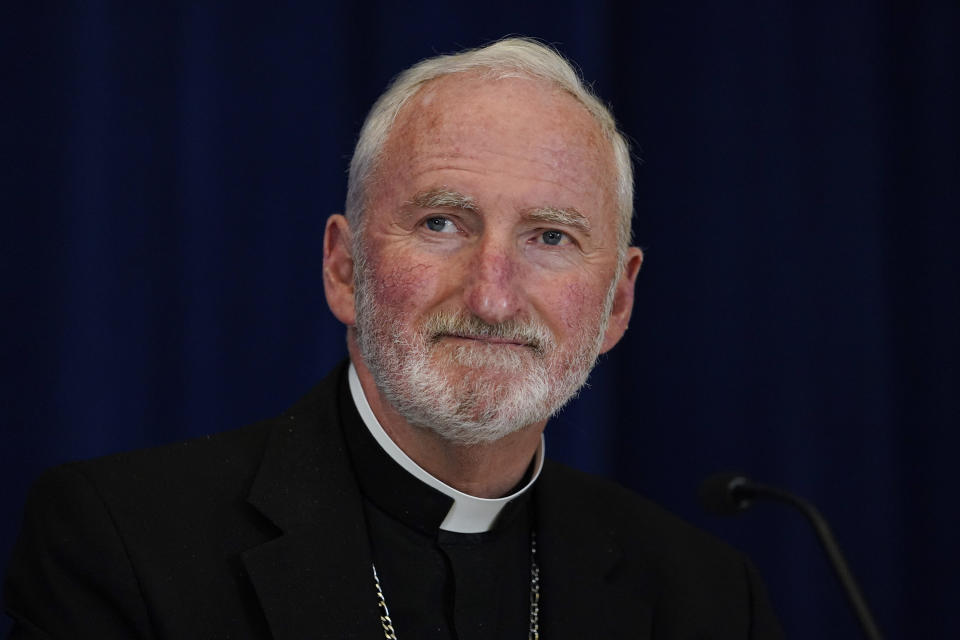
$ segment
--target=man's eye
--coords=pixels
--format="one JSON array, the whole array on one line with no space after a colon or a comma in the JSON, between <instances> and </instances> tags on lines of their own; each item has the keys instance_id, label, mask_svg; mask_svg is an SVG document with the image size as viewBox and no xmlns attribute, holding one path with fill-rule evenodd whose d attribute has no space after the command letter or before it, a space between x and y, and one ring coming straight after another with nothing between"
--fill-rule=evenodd
<instances>
[{"instance_id":1,"label":"man's eye","mask_svg":"<svg viewBox=\"0 0 960 640\"><path fill-rule=\"evenodd\" d=\"M452 221L446 218L437 216L426 219L425 223L426 227L432 231L444 233L444 232L448 233L455 232L456 228Z\"/></svg>"},{"instance_id":2,"label":"man's eye","mask_svg":"<svg viewBox=\"0 0 960 640\"><path fill-rule=\"evenodd\" d=\"M543 242L548 245L555 246L568 243L569 239L567 235L564 232L556 230L547 230L542 233L541 236Z\"/></svg>"}]
</instances>

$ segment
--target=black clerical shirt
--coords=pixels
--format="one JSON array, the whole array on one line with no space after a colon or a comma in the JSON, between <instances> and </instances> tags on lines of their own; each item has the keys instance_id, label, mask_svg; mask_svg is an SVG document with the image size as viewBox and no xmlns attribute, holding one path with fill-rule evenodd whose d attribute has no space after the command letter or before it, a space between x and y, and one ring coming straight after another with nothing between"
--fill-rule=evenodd
<instances>
[{"instance_id":1,"label":"black clerical shirt","mask_svg":"<svg viewBox=\"0 0 960 640\"><path fill-rule=\"evenodd\" d=\"M430 639L488 640L492 638L527 638L529 626L530 590L530 544L533 515L529 490L505 506L490 530L482 533L458 533L439 529L454 500L418 480L392 459L373 438L354 405L346 376L342 377L339 398L345 438L363 497L367 528L384 596L399 640ZM377 600L371 569L370 598Z\"/></svg>"}]
</instances>

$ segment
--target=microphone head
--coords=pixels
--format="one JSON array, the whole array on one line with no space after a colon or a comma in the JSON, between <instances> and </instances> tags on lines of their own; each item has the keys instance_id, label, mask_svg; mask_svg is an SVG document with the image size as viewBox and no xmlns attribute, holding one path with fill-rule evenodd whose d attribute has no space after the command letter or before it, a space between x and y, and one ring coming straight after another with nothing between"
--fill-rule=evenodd
<instances>
[{"instance_id":1,"label":"microphone head","mask_svg":"<svg viewBox=\"0 0 960 640\"><path fill-rule=\"evenodd\" d=\"M739 473L727 473L717 473L710 476L703 481L698 491L701 504L706 511L715 515L735 515L750 506L750 501L738 495L737 489L749 483L747 478Z\"/></svg>"}]
</instances>

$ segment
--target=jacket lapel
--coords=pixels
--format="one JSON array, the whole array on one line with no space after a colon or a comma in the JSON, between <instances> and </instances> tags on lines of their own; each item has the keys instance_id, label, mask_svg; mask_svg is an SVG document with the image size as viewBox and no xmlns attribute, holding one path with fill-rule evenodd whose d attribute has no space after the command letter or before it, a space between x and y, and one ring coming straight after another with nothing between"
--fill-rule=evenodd
<instances>
[{"instance_id":1,"label":"jacket lapel","mask_svg":"<svg viewBox=\"0 0 960 640\"><path fill-rule=\"evenodd\" d=\"M537 483L536 501L538 561L541 579L541 630L544 638L628 638L640 640L650 638L653 612L651 590L646 587L643 578L628 561L622 545L613 532L612 524L594 515L594 505L587 502L581 488L569 483L562 472L549 462Z\"/></svg>"},{"instance_id":2,"label":"jacket lapel","mask_svg":"<svg viewBox=\"0 0 960 640\"><path fill-rule=\"evenodd\" d=\"M343 441L336 402L342 366L337 369L300 403L277 420L248 501L282 531L282 535L243 554L243 561L275 639L280 640L311 638L378 638L382 635L371 567L372 562L361 499Z\"/></svg>"}]
</instances>

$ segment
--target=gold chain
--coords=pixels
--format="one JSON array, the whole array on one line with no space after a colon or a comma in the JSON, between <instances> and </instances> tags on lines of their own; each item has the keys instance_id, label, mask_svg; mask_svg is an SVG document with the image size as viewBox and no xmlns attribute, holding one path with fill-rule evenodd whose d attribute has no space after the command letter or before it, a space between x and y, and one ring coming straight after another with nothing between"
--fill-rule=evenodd
<instances>
[{"instance_id":1,"label":"gold chain","mask_svg":"<svg viewBox=\"0 0 960 640\"><path fill-rule=\"evenodd\" d=\"M536 559L536 540L535 531L531 531L530 603L529 618L528 640L539 640L539 604L540 592L539 569ZM373 573L379 609L381 610L380 619L386 640L397 640L397 638L382 589L380 583L375 564L372 564Z\"/></svg>"},{"instance_id":2,"label":"gold chain","mask_svg":"<svg viewBox=\"0 0 960 640\"><path fill-rule=\"evenodd\" d=\"M531 575L530 590L530 604L529 621L528 640L539 640L539 604L540 592L539 569L536 559L536 540L535 531L531 531L531 564L530 571Z\"/></svg>"},{"instance_id":3,"label":"gold chain","mask_svg":"<svg viewBox=\"0 0 960 640\"><path fill-rule=\"evenodd\" d=\"M385 599L383 595L376 569L375 564L372 564L378 602L378 606L381 610L380 620L387 640L397 640Z\"/></svg>"}]
</instances>

